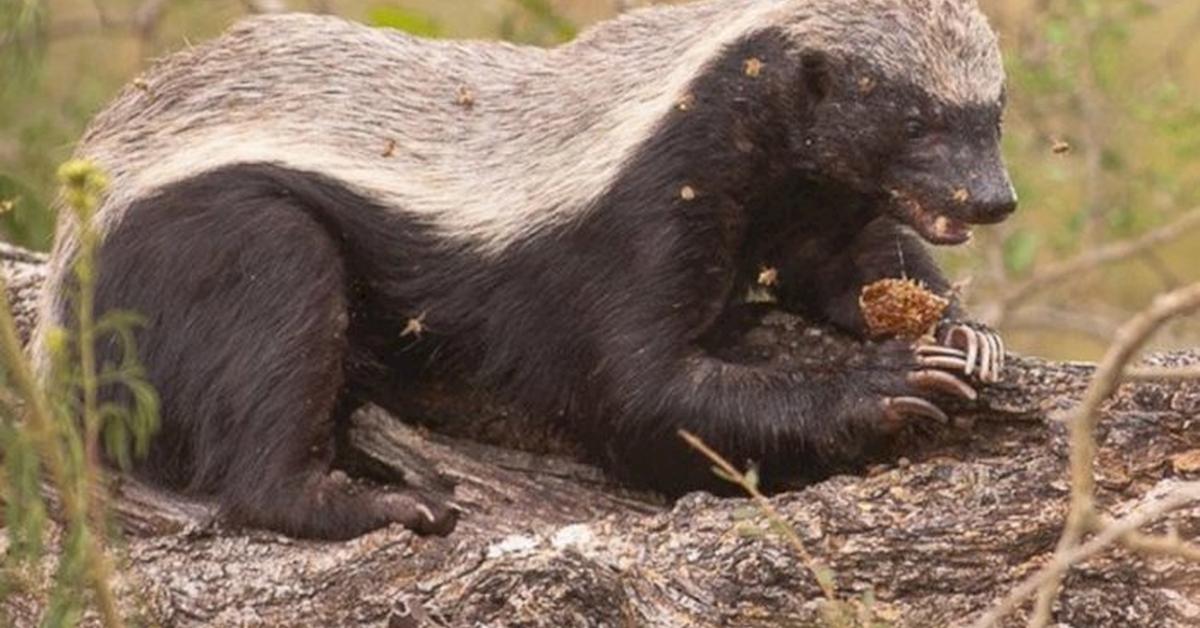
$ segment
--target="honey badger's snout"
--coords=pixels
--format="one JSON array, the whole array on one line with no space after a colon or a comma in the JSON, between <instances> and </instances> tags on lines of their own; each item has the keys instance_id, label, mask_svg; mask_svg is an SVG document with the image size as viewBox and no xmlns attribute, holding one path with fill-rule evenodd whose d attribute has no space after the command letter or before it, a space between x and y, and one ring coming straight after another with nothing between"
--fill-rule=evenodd
<instances>
[{"instance_id":1,"label":"honey badger's snout","mask_svg":"<svg viewBox=\"0 0 1200 628\"><path fill-rule=\"evenodd\" d=\"M996 155L981 160L970 167L961 187L954 188L951 192L951 200L958 208L949 211L958 218L971 224L991 224L1001 222L1016 210L1018 202L1017 194L1007 170L997 151Z\"/></svg>"},{"instance_id":2,"label":"honey badger's snout","mask_svg":"<svg viewBox=\"0 0 1200 628\"><path fill-rule=\"evenodd\" d=\"M940 245L962 244L971 238L971 225L999 223L1015 211L1018 202L1016 192L1000 152L998 142L962 143L955 147L947 141L930 144L901 158L891 171L887 187L895 212L928 242Z\"/></svg>"}]
</instances>

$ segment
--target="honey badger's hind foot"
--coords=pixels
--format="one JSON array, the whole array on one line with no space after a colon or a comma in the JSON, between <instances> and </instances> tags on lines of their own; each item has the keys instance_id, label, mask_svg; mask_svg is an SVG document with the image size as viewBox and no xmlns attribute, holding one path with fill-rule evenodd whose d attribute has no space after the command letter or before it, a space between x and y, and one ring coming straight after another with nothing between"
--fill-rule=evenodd
<instances>
[{"instance_id":1,"label":"honey badger's hind foot","mask_svg":"<svg viewBox=\"0 0 1200 628\"><path fill-rule=\"evenodd\" d=\"M455 512L414 491L357 481L331 471L337 451L335 432L347 419L360 382L357 325L350 315L352 262L321 220L321 210L345 202L304 184L301 175L246 167L207 173L173 185L128 207L98 248L97 311L137 312L145 322L134 330L140 364L160 397L161 424L145 459L136 462L135 474L154 484L215 500L230 523L271 529L301 537L344 540L396 522L422 533L447 533L455 526ZM101 337L96 346L99 363L121 364L120 344ZM121 403L124 391L113 386L102 391L103 401ZM70 323L61 308L56 315Z\"/></svg>"},{"instance_id":2,"label":"honey badger's hind foot","mask_svg":"<svg viewBox=\"0 0 1200 628\"><path fill-rule=\"evenodd\" d=\"M435 499L416 490L402 487L387 487L351 478L342 472L313 468L307 472L292 477L287 485L279 487L268 496L258 495L242 503L225 504L225 514L231 522L276 530L293 536L337 540L350 539L391 524L398 523L419 534L447 535L455 528L458 512L443 501Z\"/></svg>"}]
</instances>

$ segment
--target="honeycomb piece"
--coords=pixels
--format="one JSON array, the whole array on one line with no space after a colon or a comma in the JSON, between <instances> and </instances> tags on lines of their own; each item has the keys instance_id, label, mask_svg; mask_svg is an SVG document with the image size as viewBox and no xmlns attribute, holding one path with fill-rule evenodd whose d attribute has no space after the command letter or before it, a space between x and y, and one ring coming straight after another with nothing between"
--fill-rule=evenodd
<instances>
[{"instance_id":1,"label":"honeycomb piece","mask_svg":"<svg viewBox=\"0 0 1200 628\"><path fill-rule=\"evenodd\" d=\"M871 336L894 336L907 339L919 338L931 332L942 316L949 304L949 300L930 291L923 285L913 279L888 279L880 280L863 287L859 301L861 310Z\"/></svg>"}]
</instances>

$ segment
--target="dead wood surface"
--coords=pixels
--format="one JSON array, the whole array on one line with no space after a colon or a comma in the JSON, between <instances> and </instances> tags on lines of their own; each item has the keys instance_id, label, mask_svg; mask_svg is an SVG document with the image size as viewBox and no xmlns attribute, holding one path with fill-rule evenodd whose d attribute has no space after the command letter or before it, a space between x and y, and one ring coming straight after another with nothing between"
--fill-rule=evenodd
<instances>
[{"instance_id":1,"label":"dead wood surface","mask_svg":"<svg viewBox=\"0 0 1200 628\"><path fill-rule=\"evenodd\" d=\"M779 538L763 531L764 519L747 501L694 494L672 504L616 486L596 469L574 460L575 446L548 422L524 415L481 393L448 384L406 401L400 412L417 427L374 407L356 415L352 440L366 459L404 473L410 482L433 489L450 489L469 513L449 538L419 538L400 528L384 529L346 543L319 543L222 526L205 504L185 501L129 481L119 484L115 507L127 530L118 584L130 613L147 623L166 625L397 626L820 626L821 591L797 555ZM890 626L954 626L966 624L1049 557L1059 534L1067 499L1065 426L1058 420L1086 388L1091 366L1022 358L1013 360L1003 381L987 388L976 406L959 410L956 428L910 434L902 442L903 457L839 475L771 499L816 557L833 569L840 597L859 600L872 591L874 617ZM1124 386L1105 407L1097 475L1103 506L1116 517L1200 472L1200 383L1144 382ZM1133 558L1118 549L1070 571L1055 618L1065 626L1200 626L1200 566L1170 559ZM771 313L729 353L780 362L827 359L832 353L853 351L855 344L783 313ZM22 324L31 325L41 258L5 248L0 253ZM40 602L32 594L14 594L2 603L10 617L29 622ZM1200 506L1172 514L1168 523L1186 538L1200 535ZM1183 352L1150 358L1158 366L1200 365L1200 352Z\"/></svg>"}]
</instances>

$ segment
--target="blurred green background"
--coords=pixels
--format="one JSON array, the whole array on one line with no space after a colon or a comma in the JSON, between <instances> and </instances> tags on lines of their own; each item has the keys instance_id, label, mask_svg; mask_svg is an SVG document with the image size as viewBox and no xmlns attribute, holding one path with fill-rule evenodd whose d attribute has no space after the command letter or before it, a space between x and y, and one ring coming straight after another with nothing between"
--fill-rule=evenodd
<instances>
[{"instance_id":1,"label":"blurred green background","mask_svg":"<svg viewBox=\"0 0 1200 628\"><path fill-rule=\"evenodd\" d=\"M1000 326L1013 346L1024 352L1063 358L1096 359L1122 321L1164 289L1200 279L1200 221L1188 219L1200 204L1200 2L1189 0L981 0L1002 38L1010 75L1006 152L1023 203L1018 214L1002 226L980 230L971 247L942 253L977 315ZM0 211L4 239L39 249L50 246L55 169L70 153L87 120L151 59L213 36L248 12L295 10L336 13L379 26L397 28L425 36L488 38L549 46L569 39L586 24L650 2L599 0L0 0ZM1157 340L1159 348L1200 345L1200 321L1186 319L1173 325ZM1040 277L1062 263L1098 252L1114 253L1112 262L1069 269L1059 279L1043 283ZM1150 233L1170 240L1145 247L1125 246Z\"/></svg>"}]
</instances>

